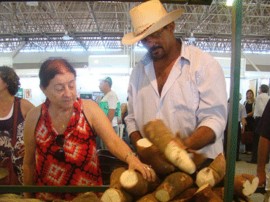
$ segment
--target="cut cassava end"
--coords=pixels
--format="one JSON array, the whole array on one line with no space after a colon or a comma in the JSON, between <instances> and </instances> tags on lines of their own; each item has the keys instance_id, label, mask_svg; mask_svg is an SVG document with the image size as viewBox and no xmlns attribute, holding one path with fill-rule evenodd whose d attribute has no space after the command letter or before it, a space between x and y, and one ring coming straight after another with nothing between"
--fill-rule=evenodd
<instances>
[{"instance_id":1,"label":"cut cassava end","mask_svg":"<svg viewBox=\"0 0 270 202\"><path fill-rule=\"evenodd\" d=\"M101 198L101 201L104 202L132 202L132 197L127 193L122 190L119 190L114 188L110 188L106 190L103 194Z\"/></svg>"},{"instance_id":2,"label":"cut cassava end","mask_svg":"<svg viewBox=\"0 0 270 202\"><path fill-rule=\"evenodd\" d=\"M199 188L205 184L208 184L213 187L217 184L223 180L226 172L226 163L225 158L223 154L219 154L209 166L202 169L197 173L196 179L196 183Z\"/></svg>"},{"instance_id":3,"label":"cut cassava end","mask_svg":"<svg viewBox=\"0 0 270 202\"><path fill-rule=\"evenodd\" d=\"M248 174L243 174L239 175L236 175L234 181L234 191L235 195L242 197L246 197L249 196L255 192L258 186L259 182L259 178L256 176Z\"/></svg>"},{"instance_id":4,"label":"cut cassava end","mask_svg":"<svg viewBox=\"0 0 270 202\"><path fill-rule=\"evenodd\" d=\"M149 192L153 191L160 183L158 178L156 178L156 181L152 182L150 182L144 179L142 175L138 172L134 170L129 169L122 173L122 174L120 177L120 181L121 185L126 191L134 196L142 196Z\"/></svg>"},{"instance_id":5,"label":"cut cassava end","mask_svg":"<svg viewBox=\"0 0 270 202\"><path fill-rule=\"evenodd\" d=\"M194 163L188 154L188 153L185 149L187 148L182 146L178 142L173 139L174 135L166 126L162 120L156 119L158 120L151 121L147 123L144 127L144 133L145 135L149 140L151 142L165 155L166 159L181 170L190 174L194 173L196 169L196 167Z\"/></svg>"},{"instance_id":6,"label":"cut cassava end","mask_svg":"<svg viewBox=\"0 0 270 202\"><path fill-rule=\"evenodd\" d=\"M174 197L178 195L185 190L193 185L193 181L191 177L185 173L183 172L175 172L166 177L164 181L159 185L155 192L155 197L160 201L164 202L172 200Z\"/></svg>"},{"instance_id":7,"label":"cut cassava end","mask_svg":"<svg viewBox=\"0 0 270 202\"><path fill-rule=\"evenodd\" d=\"M127 170L127 169L123 167L119 167L119 168L114 169L110 176L110 188L122 189L120 188L122 188L120 181L120 177L123 172Z\"/></svg>"},{"instance_id":8,"label":"cut cassava end","mask_svg":"<svg viewBox=\"0 0 270 202\"><path fill-rule=\"evenodd\" d=\"M142 162L149 165L154 169L157 174L162 175L166 175L175 171L176 167L166 160L165 155L160 152L158 148L154 145L146 138L141 138L143 139L138 140L136 144L137 152Z\"/></svg>"},{"instance_id":9,"label":"cut cassava end","mask_svg":"<svg viewBox=\"0 0 270 202\"><path fill-rule=\"evenodd\" d=\"M187 173L192 174L196 171L196 167L194 163L190 157L187 151L179 147L177 143L175 143L175 141L171 140L173 141L169 142L165 149L165 151L164 153L167 159L177 167L181 170Z\"/></svg>"}]
</instances>

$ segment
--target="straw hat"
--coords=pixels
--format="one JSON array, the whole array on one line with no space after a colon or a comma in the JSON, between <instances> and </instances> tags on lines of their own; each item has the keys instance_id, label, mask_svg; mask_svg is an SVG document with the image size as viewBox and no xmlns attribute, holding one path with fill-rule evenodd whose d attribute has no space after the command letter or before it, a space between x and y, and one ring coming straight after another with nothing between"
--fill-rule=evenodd
<instances>
[{"instance_id":1,"label":"straw hat","mask_svg":"<svg viewBox=\"0 0 270 202\"><path fill-rule=\"evenodd\" d=\"M178 18L184 13L184 9L178 9L169 13L166 10L162 4L159 0L152 0L145 2L131 9L130 12L131 22L134 29L134 32L128 33L123 36L122 41L123 44L130 45L135 43L146 37L151 34L160 29L166 25L174 21Z\"/></svg>"}]
</instances>

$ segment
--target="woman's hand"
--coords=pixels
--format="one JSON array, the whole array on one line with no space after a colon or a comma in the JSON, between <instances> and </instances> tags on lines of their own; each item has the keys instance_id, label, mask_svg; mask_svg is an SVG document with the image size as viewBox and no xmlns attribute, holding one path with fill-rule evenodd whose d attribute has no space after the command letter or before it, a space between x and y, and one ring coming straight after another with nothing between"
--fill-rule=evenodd
<instances>
[{"instance_id":1,"label":"woman's hand","mask_svg":"<svg viewBox=\"0 0 270 202\"><path fill-rule=\"evenodd\" d=\"M148 165L141 162L136 156L132 155L131 157L131 155L126 159L129 166L129 169L133 169L138 171L142 174L143 178L147 180L148 181L155 181L156 179L156 174L154 170Z\"/></svg>"}]
</instances>

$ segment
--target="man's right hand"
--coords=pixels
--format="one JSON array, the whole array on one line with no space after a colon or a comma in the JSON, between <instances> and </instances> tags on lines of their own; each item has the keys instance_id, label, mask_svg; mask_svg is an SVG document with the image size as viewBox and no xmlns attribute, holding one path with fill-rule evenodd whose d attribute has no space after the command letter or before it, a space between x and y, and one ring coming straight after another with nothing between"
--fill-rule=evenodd
<instances>
[{"instance_id":1,"label":"man's right hand","mask_svg":"<svg viewBox=\"0 0 270 202\"><path fill-rule=\"evenodd\" d=\"M129 137L130 137L131 144L133 145L136 150L137 150L136 144L137 146L136 142L140 139L142 138L142 136L139 131L135 131L131 133Z\"/></svg>"}]
</instances>

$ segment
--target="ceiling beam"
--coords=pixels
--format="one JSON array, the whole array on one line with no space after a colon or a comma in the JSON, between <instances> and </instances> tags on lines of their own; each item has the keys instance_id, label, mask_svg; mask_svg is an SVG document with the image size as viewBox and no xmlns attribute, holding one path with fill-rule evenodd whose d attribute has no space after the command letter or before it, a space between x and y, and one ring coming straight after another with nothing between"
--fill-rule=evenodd
<instances>
[{"instance_id":1,"label":"ceiling beam","mask_svg":"<svg viewBox=\"0 0 270 202\"><path fill-rule=\"evenodd\" d=\"M196 5L209 5L211 4L213 0L161 0L162 3L171 3L175 4ZM143 2L147 0L145 0L109 0L112 2ZM67 1L85 1L90 2L99 1L97 0L64 0ZM1 2L8 2L17 1L19 0L1 0ZM34 0L37 2L43 2L48 0ZM50 0L51 2L56 1L60 1L58 0Z\"/></svg>"}]
</instances>

